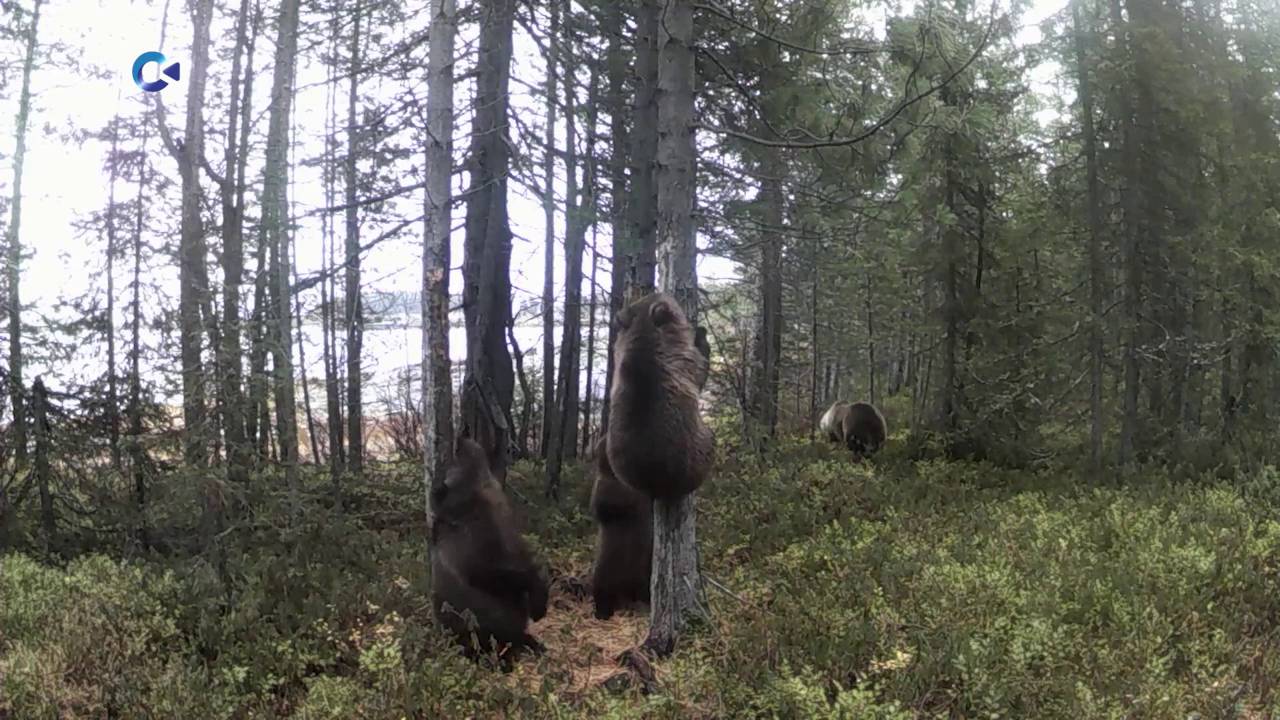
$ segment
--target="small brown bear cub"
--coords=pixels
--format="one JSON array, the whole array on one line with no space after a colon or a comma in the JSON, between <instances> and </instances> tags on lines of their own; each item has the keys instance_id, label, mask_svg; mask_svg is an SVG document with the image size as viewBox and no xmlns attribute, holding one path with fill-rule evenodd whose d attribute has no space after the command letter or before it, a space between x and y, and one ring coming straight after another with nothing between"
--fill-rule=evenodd
<instances>
[{"instance_id":1,"label":"small brown bear cub","mask_svg":"<svg viewBox=\"0 0 1280 720\"><path fill-rule=\"evenodd\" d=\"M528 545L516 529L513 514L503 490L492 476L485 451L474 441L462 437L455 443L455 456L442 485L432 488L430 495L433 598L436 617L455 637L473 659L497 651L505 663L525 649L541 654L544 646L526 631L527 622L546 616L549 585L534 561Z\"/></svg>"},{"instance_id":2,"label":"small brown bear cub","mask_svg":"<svg viewBox=\"0 0 1280 720\"><path fill-rule=\"evenodd\" d=\"M711 472L714 439L699 413L699 393L707 378L709 363L705 335L698 337L675 298L663 293L652 293L623 308L616 317L617 333L614 348L614 384L612 388L606 456L617 478L653 499L676 500L696 490Z\"/></svg>"},{"instance_id":3,"label":"small brown bear cub","mask_svg":"<svg viewBox=\"0 0 1280 720\"><path fill-rule=\"evenodd\" d=\"M599 526L596 557L593 570L592 589L596 619L609 619L616 609L632 604L649 602L653 535L652 501L617 478L609 465L605 439L601 438L595 445L595 463L596 475L590 502L591 512Z\"/></svg>"},{"instance_id":4,"label":"small brown bear cub","mask_svg":"<svg viewBox=\"0 0 1280 720\"><path fill-rule=\"evenodd\" d=\"M820 430L830 441L843 443L853 453L855 460L872 455L882 447L887 435L886 423L880 411L871 404L865 402L847 403L838 400L823 415L819 424Z\"/></svg>"}]
</instances>

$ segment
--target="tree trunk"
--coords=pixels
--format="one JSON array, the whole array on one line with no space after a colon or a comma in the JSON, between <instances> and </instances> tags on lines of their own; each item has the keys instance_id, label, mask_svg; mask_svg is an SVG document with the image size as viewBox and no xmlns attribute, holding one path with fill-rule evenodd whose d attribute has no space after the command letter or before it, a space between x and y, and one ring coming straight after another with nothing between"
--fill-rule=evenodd
<instances>
[{"instance_id":1,"label":"tree trunk","mask_svg":"<svg viewBox=\"0 0 1280 720\"><path fill-rule=\"evenodd\" d=\"M132 242L132 284L129 365L127 414L129 422L127 447L129 451L133 488L133 497L135 518L134 535L139 548L145 551L149 548L149 534L146 519L146 456L142 444L143 430L141 400L141 281L143 233L147 193L146 174L148 160L147 149L148 134L144 125L138 175L138 187L135 201L136 211Z\"/></svg>"},{"instance_id":2,"label":"tree trunk","mask_svg":"<svg viewBox=\"0 0 1280 720\"><path fill-rule=\"evenodd\" d=\"M32 387L35 445L34 472L39 494L41 508L40 512L45 554L51 556L56 549L56 521L51 484L52 476L49 457L50 447L48 416L48 402L47 391L41 378L37 377Z\"/></svg>"},{"instance_id":3,"label":"tree trunk","mask_svg":"<svg viewBox=\"0 0 1280 720\"><path fill-rule=\"evenodd\" d=\"M944 326L942 379L937 414L937 429L946 435L948 448L954 444L959 426L959 342L962 331L962 310L960 292L960 264L962 240L958 223L960 215L958 211L960 179L952 144L957 141L949 136L945 141L947 146L944 152L945 159L944 200L947 209L956 220L950 224L936 223L935 227L940 234L942 243L944 299L942 307ZM945 88L942 93L945 102L950 105L949 94Z\"/></svg>"},{"instance_id":4,"label":"tree trunk","mask_svg":"<svg viewBox=\"0 0 1280 720\"><path fill-rule=\"evenodd\" d=\"M341 479L346 466L342 409L342 380L337 346L336 251L336 219L333 213L327 212L322 215L322 271L326 277L320 284L323 355L325 371L326 419L330 481L336 507L341 497ZM326 84L326 101L325 146L323 162L323 176L325 207L333 207L336 203L336 163L335 142L337 122L337 63L329 65L329 78ZM335 32L329 52L335 59L338 55L339 37ZM340 10L335 10L335 23L340 19Z\"/></svg>"},{"instance_id":5,"label":"tree trunk","mask_svg":"<svg viewBox=\"0 0 1280 720\"><path fill-rule=\"evenodd\" d=\"M876 376L876 342L874 328L874 322L872 298L872 278L870 270L866 268L864 274L864 308L867 330L868 378L868 402L874 405L877 403Z\"/></svg>"},{"instance_id":6,"label":"tree trunk","mask_svg":"<svg viewBox=\"0 0 1280 720\"><path fill-rule=\"evenodd\" d=\"M696 152L694 137L694 29L693 6L690 0L669 0L663 15L659 38L658 96L660 100L656 165L659 253L662 288L680 303L691 323L697 324L696 230L694 217ZM654 502L654 537L650 627L645 647L661 656L673 652L681 630L691 617L707 614L699 601L702 589L696 540L695 492L675 502Z\"/></svg>"},{"instance_id":7,"label":"tree trunk","mask_svg":"<svg viewBox=\"0 0 1280 720\"><path fill-rule=\"evenodd\" d=\"M579 404L579 376L581 345L581 299L582 267L585 237L584 207L591 192L589 173L581 204L579 198L577 135L576 80L567 63L564 86L566 133L566 176L565 291L563 326L556 394L558 406L554 419L547 456L548 470L547 496L558 499L561 467L565 456L571 457L576 453ZM569 3L566 3L564 25L570 40L565 44L567 55L572 56L574 49L572 43L573 26Z\"/></svg>"},{"instance_id":8,"label":"tree trunk","mask_svg":"<svg viewBox=\"0 0 1280 720\"><path fill-rule=\"evenodd\" d=\"M192 5L193 17L192 69L187 94L186 119L183 143L176 148L181 178L180 277L179 313L184 425L184 459L187 464L197 466L205 463L211 438L208 431L203 354L203 333L202 310L208 290L207 283L201 281L205 260L204 231L201 206L200 165L204 151L204 128L203 117L204 89L207 76L210 27L213 9L211 0L199 0Z\"/></svg>"},{"instance_id":9,"label":"tree trunk","mask_svg":"<svg viewBox=\"0 0 1280 720\"><path fill-rule=\"evenodd\" d=\"M593 219L591 253L592 259L589 283L590 292L588 314L588 325L586 349L587 354L586 361L585 394L583 407L580 454L585 457L590 455L590 443L593 435L591 426L592 416L596 331L597 299L597 274L599 262L599 255L597 250L598 228Z\"/></svg>"},{"instance_id":10,"label":"tree trunk","mask_svg":"<svg viewBox=\"0 0 1280 720\"><path fill-rule=\"evenodd\" d=\"M635 94L631 140L631 210L630 255L626 263L626 286L630 299L636 299L655 290L656 255L657 197L655 170L659 142L657 89L659 80L659 0L639 0L635 46Z\"/></svg>"},{"instance_id":11,"label":"tree trunk","mask_svg":"<svg viewBox=\"0 0 1280 720\"><path fill-rule=\"evenodd\" d=\"M423 258L422 324L423 328L423 421L426 486L433 489L443 482L445 470L451 461L454 441L451 361L449 349L449 284L452 217L451 179L454 123L453 74L457 8L455 0L432 0L429 36L427 107L428 138L425 151L426 185L426 221Z\"/></svg>"},{"instance_id":12,"label":"tree trunk","mask_svg":"<svg viewBox=\"0 0 1280 720\"><path fill-rule=\"evenodd\" d=\"M607 76L608 94L606 101L610 116L610 135L611 151L609 156L611 237L611 259L607 346L605 361L605 382L602 401L600 435L607 432L613 376L613 346L617 331L612 321L622 306L626 288L628 258L634 238L629 235L631 227L627 220L628 214L627 171L630 140L627 134L627 118L631 115L624 93L626 65L621 39L623 30L622 3L606 3L602 30L607 39Z\"/></svg>"},{"instance_id":13,"label":"tree trunk","mask_svg":"<svg viewBox=\"0 0 1280 720\"><path fill-rule=\"evenodd\" d=\"M241 383L241 342L240 295L244 266L244 180L247 137L252 93L254 37L247 32L250 21L248 0L241 0L236 29L236 43L232 66L232 80L225 161L226 178L221 187L223 250L221 259L224 278L223 289L222 328L219 367L221 371L222 421L227 447L227 477L230 482L241 483L247 480L251 458L251 448L246 437L246 411ZM247 60L242 62L242 56L247 54ZM243 86L240 78L243 66Z\"/></svg>"},{"instance_id":14,"label":"tree trunk","mask_svg":"<svg viewBox=\"0 0 1280 720\"><path fill-rule=\"evenodd\" d=\"M1121 130L1122 160L1127 187L1121 192L1125 222L1122 263L1124 268L1123 312L1125 327L1123 416L1120 437L1119 460L1122 465L1129 464L1134 459L1136 438L1138 430L1139 370L1138 348L1139 344L1139 298L1141 278L1138 235L1140 231L1138 184L1143 181L1138 174L1138 150L1131 105L1128 99L1128 87L1117 92L1119 124ZM1131 51L1127 27L1123 19L1119 0L1110 0L1110 9L1114 31L1117 35L1116 46L1121 55L1128 55Z\"/></svg>"},{"instance_id":15,"label":"tree trunk","mask_svg":"<svg viewBox=\"0 0 1280 720\"><path fill-rule=\"evenodd\" d=\"M364 453L361 361L362 357L363 317L361 294L360 231L357 201L357 158L360 151L356 116L358 95L357 90L361 67L361 14L357 3L351 36L347 120L347 152L344 165L346 201L345 266L345 313L347 336L347 457L349 474L357 480L362 476Z\"/></svg>"},{"instance_id":16,"label":"tree trunk","mask_svg":"<svg viewBox=\"0 0 1280 720\"><path fill-rule=\"evenodd\" d=\"M548 6L550 17L546 63L545 109L546 121L544 137L543 195L544 225L544 272L541 310L543 329L542 370L543 385L542 392L542 430L539 443L540 455L546 460L552 443L551 435L557 413L554 332L555 307L554 282L555 271L554 252L556 241L555 177L556 155L555 131L557 112L557 80L560 61L560 0L550 0Z\"/></svg>"},{"instance_id":17,"label":"tree trunk","mask_svg":"<svg viewBox=\"0 0 1280 720\"><path fill-rule=\"evenodd\" d=\"M1093 96L1080 8L1081 0L1076 0L1072 5L1074 37L1087 183L1088 255L1090 287L1090 320L1089 343L1090 365L1090 462L1095 471L1101 469L1103 460L1103 432L1105 419L1103 415L1104 352L1103 341L1103 300L1105 278L1101 247L1103 231L1103 211L1096 145L1096 132L1093 119Z\"/></svg>"},{"instance_id":18,"label":"tree trunk","mask_svg":"<svg viewBox=\"0 0 1280 720\"><path fill-rule=\"evenodd\" d=\"M810 325L812 364L811 369L811 399L809 411L809 440L814 441L818 417L817 387L818 369L820 360L819 319L820 266L819 259L819 241L817 233L814 232L811 256L812 268L811 290ZM827 375L824 379L824 405L829 402L830 390L830 364L826 366Z\"/></svg>"},{"instance_id":19,"label":"tree trunk","mask_svg":"<svg viewBox=\"0 0 1280 720\"><path fill-rule=\"evenodd\" d=\"M15 134L16 146L13 158L14 175L7 242L7 290L9 337L9 359L8 364L15 467L20 470L27 465L28 443L27 422L23 375L24 366L22 338L21 296L20 291L22 250L21 233L22 188L27 137L30 122L31 80L38 44L38 33L42 0L35 0L31 22L27 32L27 44L23 67Z\"/></svg>"},{"instance_id":20,"label":"tree trunk","mask_svg":"<svg viewBox=\"0 0 1280 720\"><path fill-rule=\"evenodd\" d=\"M307 438L310 445L313 465L319 466L321 461L315 428L316 424L311 399L305 352L304 331L304 320L302 309L300 292L293 295L294 314L296 326L296 340L298 351L298 359L299 378L302 389L304 413L307 431ZM292 273L293 284L297 283L296 267Z\"/></svg>"},{"instance_id":21,"label":"tree trunk","mask_svg":"<svg viewBox=\"0 0 1280 720\"><path fill-rule=\"evenodd\" d=\"M486 449L493 473L505 483L511 429L507 421L514 391L514 374L504 331L511 320L511 293L509 273L512 240L507 211L507 184L510 160L509 156L508 95L513 30L514 0L482 0L478 7L481 21L471 155L472 185L468 193L464 258L464 305L468 345L466 374L462 391L462 432Z\"/></svg>"},{"instance_id":22,"label":"tree trunk","mask_svg":"<svg viewBox=\"0 0 1280 720\"><path fill-rule=\"evenodd\" d=\"M107 344L107 408L110 456L112 469L118 473L122 471L122 458L120 442L120 411L118 381L116 335L115 259L118 252L116 221L116 187L119 174L120 160L118 145L120 129L120 119L117 114L113 119L111 127L111 139L108 205L105 218L107 240L106 259L106 286L105 333Z\"/></svg>"},{"instance_id":23,"label":"tree trunk","mask_svg":"<svg viewBox=\"0 0 1280 720\"><path fill-rule=\"evenodd\" d=\"M520 347L514 332L514 321L507 329L507 337L511 348L516 374L522 395L522 403L519 421L515 428L515 445L519 456L526 457L530 456L529 437L529 430L532 419L533 401L533 389L530 384L524 366L524 352Z\"/></svg>"},{"instance_id":24,"label":"tree trunk","mask_svg":"<svg viewBox=\"0 0 1280 720\"><path fill-rule=\"evenodd\" d=\"M292 324L290 271L291 267L287 204L289 131L292 100L292 82L296 57L300 0L283 0L279 19L264 172L263 205L263 224L269 247L275 254L271 275L274 329L272 337L274 394L279 455L289 489L297 490L298 433L294 374L291 348Z\"/></svg>"},{"instance_id":25,"label":"tree trunk","mask_svg":"<svg viewBox=\"0 0 1280 720\"><path fill-rule=\"evenodd\" d=\"M268 398L268 384L266 375L267 341L268 292L269 276L267 270L267 238L264 229L260 230L256 255L254 301L251 317L251 333L249 391L249 407L246 416L246 438L253 444L258 465L264 464L268 457L270 422Z\"/></svg>"},{"instance_id":26,"label":"tree trunk","mask_svg":"<svg viewBox=\"0 0 1280 720\"><path fill-rule=\"evenodd\" d=\"M752 411L757 428L751 443L762 447L775 437L779 413L778 402L779 397L782 308L782 285L781 268L783 221L782 165L778 151L770 148L762 151L766 160L760 163L760 188L757 200L762 206L758 294L760 301L757 326L754 335L752 363Z\"/></svg>"}]
</instances>

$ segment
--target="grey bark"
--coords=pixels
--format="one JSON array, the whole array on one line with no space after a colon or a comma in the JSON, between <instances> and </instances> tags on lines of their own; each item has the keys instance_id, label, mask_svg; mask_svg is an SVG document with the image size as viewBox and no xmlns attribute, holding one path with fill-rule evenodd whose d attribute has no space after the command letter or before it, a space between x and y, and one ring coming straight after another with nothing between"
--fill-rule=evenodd
<instances>
[{"instance_id":1,"label":"grey bark","mask_svg":"<svg viewBox=\"0 0 1280 720\"><path fill-rule=\"evenodd\" d=\"M635 46L635 93L631 139L631 226L629 236L629 256L625 261L626 284L631 300L647 294L655 289L656 256L657 192L655 181L655 161L658 156L659 131L658 88L659 61L658 48L660 7L658 0L639 0Z\"/></svg>"},{"instance_id":2,"label":"grey bark","mask_svg":"<svg viewBox=\"0 0 1280 720\"><path fill-rule=\"evenodd\" d=\"M559 48L560 0L550 0L549 5L550 20L548 34L546 94L543 179L544 241L544 272L541 309L543 330L542 367L542 428L539 446L541 456L547 460L557 411L554 337L555 299L554 293L555 204L555 159L556 153L555 130L557 114L557 80L561 58Z\"/></svg>"},{"instance_id":3,"label":"grey bark","mask_svg":"<svg viewBox=\"0 0 1280 720\"><path fill-rule=\"evenodd\" d=\"M22 79L15 133L16 146L13 158L14 173L7 240L7 260L6 265L8 288L9 357L8 362L15 466L20 469L27 465L28 437L23 375L24 367L22 339L21 266L22 256L21 233L22 189L27 137L30 120L31 96L31 81L38 45L38 33L42 0L35 0L31 22L28 28L26 50L23 64Z\"/></svg>"},{"instance_id":4,"label":"grey bark","mask_svg":"<svg viewBox=\"0 0 1280 720\"><path fill-rule=\"evenodd\" d=\"M297 51L300 0L283 0L279 18L264 171L263 206L263 224L268 247L276 255L271 272L271 289L274 325L270 343L273 356L273 386L276 416L276 430L280 461L284 469L286 481L291 490L297 490L298 432L294 372L291 348L292 324L290 271L291 267L287 203L289 130L292 104L292 83Z\"/></svg>"},{"instance_id":5,"label":"grey bark","mask_svg":"<svg viewBox=\"0 0 1280 720\"><path fill-rule=\"evenodd\" d=\"M1125 329L1123 411L1119 448L1119 460L1122 465L1128 464L1134 460L1139 419L1138 415L1139 385L1140 379L1138 349L1140 344L1139 309L1139 296L1141 279L1139 234L1140 230L1140 204L1137 197L1139 190L1137 138L1131 103L1128 98L1128 87L1117 93L1117 103L1121 133L1121 157L1127 188L1121 193L1125 222L1122 259L1124 271L1124 286L1122 303ZM1118 50L1123 54L1130 54L1128 31L1122 15L1120 0L1110 0L1110 8Z\"/></svg>"},{"instance_id":6,"label":"grey bark","mask_svg":"<svg viewBox=\"0 0 1280 720\"><path fill-rule=\"evenodd\" d=\"M176 148L181 178L181 218L179 255L180 285L179 315L182 374L184 426L184 459L188 465L202 465L208 458L207 450L212 439L209 433L203 354L203 307L208 293L201 190L200 165L204 152L204 133L203 112L205 84L207 79L210 26L213 8L211 0L200 0L193 4L193 36L190 77L187 92L186 119L183 142Z\"/></svg>"},{"instance_id":7,"label":"grey bark","mask_svg":"<svg viewBox=\"0 0 1280 720\"><path fill-rule=\"evenodd\" d=\"M149 546L149 533L146 518L147 492L145 466L146 458L141 442L143 431L141 400L141 298L142 238L146 214L146 173L148 161L147 146L148 134L144 126L138 176L138 185L135 202L136 210L132 241L132 272L128 399L127 409L129 424L127 446L130 457L135 518L134 535L139 548L146 550Z\"/></svg>"},{"instance_id":8,"label":"grey bark","mask_svg":"<svg viewBox=\"0 0 1280 720\"><path fill-rule=\"evenodd\" d=\"M1088 254L1090 289L1090 318L1089 341L1090 369L1090 461L1095 470L1100 469L1103 461L1103 429L1105 421L1102 402L1104 376L1103 319L1104 269L1101 248L1101 240L1103 232L1103 212L1096 143L1096 133L1093 116L1094 110L1091 82L1086 52L1085 31L1081 19L1080 0L1076 0L1072 5L1074 45L1076 58L1087 184Z\"/></svg>"},{"instance_id":9,"label":"grey bark","mask_svg":"<svg viewBox=\"0 0 1280 720\"><path fill-rule=\"evenodd\" d=\"M245 173L253 75L252 65L254 37L247 32L250 21L248 0L241 0L236 28L236 45L233 58L228 132L224 159L227 176L220 187L223 230L222 268L224 277L222 299L222 328L219 367L221 371L222 419L227 448L227 474L229 482L238 483L247 481L252 454L246 435L246 407L242 388L240 294L244 268L244 205Z\"/></svg>"},{"instance_id":10,"label":"grey bark","mask_svg":"<svg viewBox=\"0 0 1280 720\"><path fill-rule=\"evenodd\" d=\"M471 183L467 203L463 301L468 340L467 365L461 396L462 433L485 447L493 473L505 483L511 430L508 420L514 389L514 373L505 335L511 316L510 262L512 237L507 212L507 188L510 160L508 108L514 0L484 0L477 6L481 21L471 155Z\"/></svg>"},{"instance_id":11,"label":"grey bark","mask_svg":"<svg viewBox=\"0 0 1280 720\"><path fill-rule=\"evenodd\" d=\"M354 479L362 477L364 453L362 392L362 372L363 311L361 294L360 233L357 198L357 158L360 151L356 114L358 97L357 93L361 62L361 12L357 3L351 35L347 119L347 150L344 165L345 199L345 314L347 337L346 357L347 369L347 470Z\"/></svg>"},{"instance_id":12,"label":"grey bark","mask_svg":"<svg viewBox=\"0 0 1280 720\"><path fill-rule=\"evenodd\" d=\"M455 0L432 0L429 39L427 118L428 133L425 158L427 176L426 199L426 221L423 258L423 421L426 487L432 488L443 482L445 469L450 461L454 442L452 385L448 321L451 215L452 207L451 186L454 119L453 80L454 49L457 26Z\"/></svg>"},{"instance_id":13,"label":"grey bark","mask_svg":"<svg viewBox=\"0 0 1280 720\"><path fill-rule=\"evenodd\" d=\"M697 324L696 232L694 215L696 148L694 140L694 88L693 3L689 0L667 0L660 29L658 87L659 100L657 162L658 257L662 289L680 303L691 323ZM690 619L707 614L699 599L702 589L696 540L695 494L690 494L675 502L654 502L654 537L650 627L644 646L659 655L667 655L674 649L680 633Z\"/></svg>"},{"instance_id":14,"label":"grey bark","mask_svg":"<svg viewBox=\"0 0 1280 720\"><path fill-rule=\"evenodd\" d=\"M41 378L37 377L32 387L34 426L35 453L33 470L39 493L41 523L45 554L52 554L56 548L56 518L53 503L52 484L52 475L49 457L50 447L47 391Z\"/></svg>"},{"instance_id":15,"label":"grey bark","mask_svg":"<svg viewBox=\"0 0 1280 720\"><path fill-rule=\"evenodd\" d=\"M613 347L616 331L612 320L622 307L626 289L626 274L628 250L634 240L629 235L627 178L628 156L630 144L626 121L631 113L625 98L626 59L621 44L623 21L621 3L607 3L603 19L603 31L607 38L606 67L608 88L606 101L610 117L610 138L611 146L609 171L610 177L611 259L607 346L605 362L605 380L602 403L600 434L607 433L611 391L613 384Z\"/></svg>"},{"instance_id":16,"label":"grey bark","mask_svg":"<svg viewBox=\"0 0 1280 720\"><path fill-rule=\"evenodd\" d=\"M106 261L106 286L105 332L107 343L107 370L108 392L107 405L109 441L112 468L117 472L122 471L122 456L120 440L120 419L116 335L115 259L118 251L116 192L120 159L118 150L120 127L120 119L118 115L112 120L109 180L109 193L105 224L107 238Z\"/></svg>"}]
</instances>

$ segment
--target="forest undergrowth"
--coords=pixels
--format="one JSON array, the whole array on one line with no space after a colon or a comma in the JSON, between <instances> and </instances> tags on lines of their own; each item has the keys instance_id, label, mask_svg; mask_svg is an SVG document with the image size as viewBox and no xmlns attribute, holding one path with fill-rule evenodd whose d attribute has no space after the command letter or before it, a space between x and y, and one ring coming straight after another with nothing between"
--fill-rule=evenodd
<instances>
[{"instance_id":1,"label":"forest undergrowth","mask_svg":"<svg viewBox=\"0 0 1280 720\"><path fill-rule=\"evenodd\" d=\"M588 574L595 532L586 510L589 479L578 465L568 469L559 505L543 499L541 468L519 462L510 476L510 492L554 578L551 610L533 629L549 650L506 674L462 659L437 632L430 611L421 472L411 465L383 465L334 512L327 477L312 474L302 495L285 494L280 477L264 474L227 499L237 520L219 536L215 552L192 553L199 527L178 524L200 501L191 493L156 497L150 552L124 551L109 527L84 527L78 546L51 562L36 550L0 556L0 717L7 718L746 718L1171 718L1274 717L1280 707L1280 474L1270 468L1227 479L1144 469L1118 481L1053 469L1007 470L982 463L911 459L898 442L872 462L855 466L845 454L798 437L761 458L724 450L716 475L699 496L699 539L713 621L688 632L673 657L655 663L656 685L648 692L619 670L614 657L643 638L648 617L629 612L598 622L570 579Z\"/></svg>"}]
</instances>

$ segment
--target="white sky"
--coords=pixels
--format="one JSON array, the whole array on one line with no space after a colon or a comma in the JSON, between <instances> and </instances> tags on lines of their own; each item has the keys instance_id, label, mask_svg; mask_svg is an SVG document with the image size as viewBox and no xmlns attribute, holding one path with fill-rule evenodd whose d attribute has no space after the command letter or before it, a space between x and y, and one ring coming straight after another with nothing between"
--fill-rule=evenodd
<instances>
[{"instance_id":1,"label":"white sky","mask_svg":"<svg viewBox=\"0 0 1280 720\"><path fill-rule=\"evenodd\" d=\"M104 235L79 233L72 225L107 204L107 176L102 166L107 147L93 140L78 144L58 135L58 130L98 130L117 112L131 116L146 99L130 78L131 62L142 51L159 50L182 64L183 79L162 91L172 128L180 134L189 69L186 57L191 37L184 0L171 0L167 29L162 26L163 1L154 6L127 0L46 0L41 26L41 44L60 43L82 68L98 68L102 76L72 71L48 57L34 75L34 106L24 182L24 207L21 241L34 255L23 268L23 294L29 321L53 307L59 297L75 296L103 282L101 269ZM509 201L512 228L516 235L512 267L517 309L525 298L518 293L541 294L543 215L540 201L512 183ZM420 283L420 227L414 227L403 242L380 245L365 261L366 285L381 290L416 290ZM325 111L324 68L312 57L302 56L296 109L297 159L316 154L323 134ZM0 193L10 194L18 75L14 73L5 108L0 108ZM420 356L416 332L400 332L389 348L370 348L370 361L382 371L416 362ZM255 111L259 128L265 128L274 33L259 39L256 63ZM293 201L300 216L323 204L318 172L295 166ZM319 219L305 221L296 238L299 272L304 275L320 266ZM1039 39L1038 23L1065 6L1065 0L1033 0L1024 17L1020 43ZM513 75L527 79L543 77L541 61L529 40L519 38ZM172 217L173 232L164 232L164 240L176 248L176 221L180 203L176 190L151 200L154 215ZM733 263L700 254L699 275L706 279L734 277ZM396 79L381 76L363 82L359 90L374 97L392 96L404 90ZM513 104L525 118L542 115L542 103L513 81ZM206 92L225 92L229 62L213 65ZM213 38L216 52L234 42L232 27L216 17ZM153 160L176 180L176 164L167 156L158 137L152 139ZM1043 65L1033 71L1034 84L1043 89L1054 80L1055 68ZM402 201L403 216L416 217L422 210L421 192ZM160 267L153 274L176 291L176 269ZM540 329L531 328L520 337L523 347L540 346ZM221 147L211 141L206 153L216 167L221 167ZM461 83L456 91L459 108L468 102L469 90ZM33 0L2 0L7 13L15 2L30 9ZM21 48L3 50L4 62L19 59ZM454 237L454 266L462 261L460 237ZM367 239L381 231L378 226L366 222L362 234ZM461 334L454 334L452 355L461 357ZM126 280L123 271L117 280L121 304ZM308 348L308 364L318 361L318 348ZM392 36L409 32L403 28L381 28ZM453 218L460 228L464 210L458 207ZM121 187L117 195L132 197L133 188ZM602 253L607 253L607 232L601 232ZM206 123L221 126L222 118L206 117ZM599 283L608 285L603 267ZM583 272L589 277L589 258ZM559 259L557 275L564 273Z\"/></svg>"}]
</instances>

